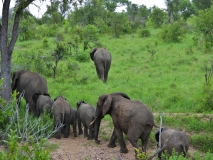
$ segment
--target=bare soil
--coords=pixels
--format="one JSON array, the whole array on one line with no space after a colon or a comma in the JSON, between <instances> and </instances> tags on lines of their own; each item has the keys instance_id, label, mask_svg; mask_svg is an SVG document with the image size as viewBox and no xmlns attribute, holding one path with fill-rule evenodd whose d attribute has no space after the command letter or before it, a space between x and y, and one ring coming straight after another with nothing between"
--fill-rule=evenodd
<instances>
[{"instance_id":1,"label":"bare soil","mask_svg":"<svg viewBox=\"0 0 213 160\"><path fill-rule=\"evenodd\" d=\"M135 152L131 144L127 140L126 142L128 153L121 153L119 152L120 148L119 144L114 148L108 148L107 146L108 142L109 141L104 139L104 133L107 134L110 138L112 131L109 126L107 130L106 128L107 124L106 123L108 122L102 122L101 126L100 131L104 129L105 131L100 134L103 135L98 138L102 141L101 142L100 144L96 144L93 140L87 140L87 138L82 135L75 137L72 134L67 138L58 139L52 138L48 140L48 143L52 145L57 145L58 149L54 150L51 154L53 160L134 160L135 158ZM156 151L157 149L156 144L149 144L147 147L147 151L149 156L153 155ZM190 147L188 153L189 155L193 156L195 151L198 151L192 147ZM156 156L154 159L158 158ZM202 156L202 153L199 154Z\"/></svg>"}]
</instances>

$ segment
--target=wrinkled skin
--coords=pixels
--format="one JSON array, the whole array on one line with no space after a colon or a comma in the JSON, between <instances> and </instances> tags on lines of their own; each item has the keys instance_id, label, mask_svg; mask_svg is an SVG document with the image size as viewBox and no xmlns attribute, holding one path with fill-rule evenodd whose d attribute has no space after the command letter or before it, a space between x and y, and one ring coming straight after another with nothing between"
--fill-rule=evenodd
<instances>
[{"instance_id":1,"label":"wrinkled skin","mask_svg":"<svg viewBox=\"0 0 213 160\"><path fill-rule=\"evenodd\" d=\"M29 70L22 70L20 71L14 72L12 78L12 82L11 86L13 91L16 90L18 94L17 95L17 100L22 92L24 92L24 98L29 105L29 112L36 116L36 105L31 97L36 93L44 94L49 92L48 91L47 82L45 78L37 73L28 71ZM19 104L19 99L18 101L18 106Z\"/></svg>"},{"instance_id":2,"label":"wrinkled skin","mask_svg":"<svg viewBox=\"0 0 213 160\"><path fill-rule=\"evenodd\" d=\"M52 109L53 101L50 96L49 94L45 94L35 93L32 98L34 102L36 105L36 116L38 116L39 118L40 114L42 114L44 111L45 109L47 113L51 113Z\"/></svg>"},{"instance_id":3,"label":"wrinkled skin","mask_svg":"<svg viewBox=\"0 0 213 160\"><path fill-rule=\"evenodd\" d=\"M57 139L61 139L61 133L64 134L64 138L68 138L68 137L70 134L70 125L72 122L73 126L73 130L75 134L74 133L75 138L77 136L76 129L76 110L72 109L68 102L67 101L63 96L59 96L55 98L53 103L53 107L54 125L54 129L59 128L57 132L56 133L56 137ZM63 127L59 127L62 125L64 125Z\"/></svg>"},{"instance_id":4,"label":"wrinkled skin","mask_svg":"<svg viewBox=\"0 0 213 160\"><path fill-rule=\"evenodd\" d=\"M126 94L122 93L115 93L111 94L104 94L100 96L97 103L96 114L97 119L99 126L95 126L95 132L94 130L95 140L97 140L100 126L100 122L104 115L109 114L112 118L114 126L114 130L110 139L109 145L107 146L111 148L116 147L116 144L115 144L117 137L120 145L120 152L125 153L129 152L127 151L126 145L123 138L123 133L126 134L128 140L129 140L133 147L138 148L140 148L139 147L136 140L141 139L142 145L142 149L145 153L146 152L146 148L149 137L153 126L156 126L154 122L154 118L152 113L149 108L145 105L138 101L130 100L130 99Z\"/></svg>"},{"instance_id":5,"label":"wrinkled skin","mask_svg":"<svg viewBox=\"0 0 213 160\"><path fill-rule=\"evenodd\" d=\"M82 123L84 127L84 137L89 137L86 139L91 140L93 139L94 125L90 125L90 123L94 120L95 114L95 109L92 105L88 104L83 101L79 101L77 104L77 113L78 123L79 135L83 134L82 128L81 125ZM89 129L89 133L88 135L88 131Z\"/></svg>"},{"instance_id":6,"label":"wrinkled skin","mask_svg":"<svg viewBox=\"0 0 213 160\"><path fill-rule=\"evenodd\" d=\"M100 79L105 83L106 83L108 78L108 74L111 64L111 54L104 48L95 48L90 52L90 56L91 60L93 60L95 65L97 74L99 78Z\"/></svg>"},{"instance_id":7,"label":"wrinkled skin","mask_svg":"<svg viewBox=\"0 0 213 160\"><path fill-rule=\"evenodd\" d=\"M161 158L162 153L165 153L169 155L167 156L171 156L172 155L172 151L174 150L176 151L178 155L183 154L184 158L185 157L187 152L189 148L189 145L187 135L183 132L180 131L176 129L166 128L162 128L161 131L161 148L163 147L164 143L168 140L166 147L162 149L162 151L158 153L158 158ZM155 138L158 143L159 141L159 134L160 134L159 130L158 130L155 135Z\"/></svg>"}]
</instances>

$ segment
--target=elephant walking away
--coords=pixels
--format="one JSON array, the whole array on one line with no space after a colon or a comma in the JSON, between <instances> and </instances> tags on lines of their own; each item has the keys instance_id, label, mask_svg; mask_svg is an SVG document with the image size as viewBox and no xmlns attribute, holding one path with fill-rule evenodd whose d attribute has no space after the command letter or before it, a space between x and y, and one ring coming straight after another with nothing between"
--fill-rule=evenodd
<instances>
[{"instance_id":1,"label":"elephant walking away","mask_svg":"<svg viewBox=\"0 0 213 160\"><path fill-rule=\"evenodd\" d=\"M84 137L89 137L86 139L91 140L93 139L94 129L94 125L90 125L90 123L94 120L95 116L95 109L92 105L88 104L83 101L79 101L77 104L77 115L78 123L79 135L83 134L82 128L81 124L83 124L84 128ZM89 129L89 133L88 135L88 131Z\"/></svg>"},{"instance_id":2,"label":"elephant walking away","mask_svg":"<svg viewBox=\"0 0 213 160\"><path fill-rule=\"evenodd\" d=\"M114 130L110 139L109 145L107 146L111 148L116 147L116 144L115 144L117 137L120 145L120 152L123 153L127 153L128 151L126 147L126 145L123 138L123 133L126 134L127 138L130 142L134 148L139 148L139 147L136 140L141 139L142 145L142 149L145 153L146 152L146 148L151 131L154 125L155 126L157 127L154 122L154 117L150 109L145 105L139 101L131 100L130 100L129 96L124 93L121 93L117 92L119 93L105 94L101 95L98 100L97 105L95 117L95 119L93 122L97 121L99 122L95 124L94 129L94 136L97 144L98 140L97 141L100 125L101 120L107 113L111 116L114 126Z\"/></svg>"},{"instance_id":3,"label":"elephant walking away","mask_svg":"<svg viewBox=\"0 0 213 160\"><path fill-rule=\"evenodd\" d=\"M45 109L47 113L51 113L52 111L53 100L51 98L49 94L45 93L46 94L35 93L32 98L34 102L36 105L36 115L39 117L44 111Z\"/></svg>"},{"instance_id":4,"label":"elephant walking away","mask_svg":"<svg viewBox=\"0 0 213 160\"><path fill-rule=\"evenodd\" d=\"M17 100L22 92L24 92L24 98L29 105L29 112L36 116L36 105L32 98L35 93L46 94L48 93L47 81L46 80L44 77L37 73L26 70L22 70L20 71L14 72L12 78L12 83L11 85L13 92L15 89L18 94L17 95Z\"/></svg>"},{"instance_id":5,"label":"elephant walking away","mask_svg":"<svg viewBox=\"0 0 213 160\"><path fill-rule=\"evenodd\" d=\"M77 136L76 127L76 118L77 114L76 110L72 109L68 102L67 101L63 96L59 96L55 98L53 103L53 107L54 125L54 130L57 129L56 136L57 139L61 139L61 133L64 134L64 138L67 138L70 134L70 125L72 122L73 126L73 130L75 138Z\"/></svg>"},{"instance_id":6,"label":"elephant walking away","mask_svg":"<svg viewBox=\"0 0 213 160\"><path fill-rule=\"evenodd\" d=\"M161 158L162 153L166 153L169 156L171 156L173 151L174 150L178 155L183 154L184 158L185 157L187 152L189 148L189 144L187 135L183 132L179 131L180 130L168 128L166 127L161 129L161 148L163 147L165 143L167 143L166 147L161 150L162 151L158 153L158 158ZM160 131L158 130L155 135L155 138L158 143L159 143L159 139Z\"/></svg>"},{"instance_id":7,"label":"elephant walking away","mask_svg":"<svg viewBox=\"0 0 213 160\"><path fill-rule=\"evenodd\" d=\"M108 74L111 64L111 54L104 48L94 48L90 53L90 57L93 62L94 60L94 62L96 69L97 74L100 79L105 83L106 83L108 78Z\"/></svg>"}]
</instances>

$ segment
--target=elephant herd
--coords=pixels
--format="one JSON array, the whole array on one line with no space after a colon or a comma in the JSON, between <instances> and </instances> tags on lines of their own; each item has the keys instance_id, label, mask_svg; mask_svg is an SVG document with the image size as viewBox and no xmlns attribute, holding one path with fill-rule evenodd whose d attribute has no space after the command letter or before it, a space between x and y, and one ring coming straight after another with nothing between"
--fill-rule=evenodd
<instances>
[{"instance_id":1,"label":"elephant herd","mask_svg":"<svg viewBox=\"0 0 213 160\"><path fill-rule=\"evenodd\" d=\"M134 148L139 148L138 143L137 143L140 138L142 146L142 151L146 152L147 144L153 127L158 127L155 123L153 114L149 108L146 105L139 101L133 100L126 94L121 92L117 92L109 94L103 94L98 97L97 106L95 107L81 100L77 102L75 109L70 105L64 96L58 96L53 101L48 93L47 81L44 77L37 73L26 70L22 70L13 73L11 86L13 91L16 90L18 99L21 92L29 107L29 112L37 117L38 117L42 114L44 110L51 113L54 118L54 130L57 130L55 137L60 140L62 133L66 139L70 134L70 126L74 127L73 128L74 137L77 137L77 127L78 129L78 135L84 134L84 136L89 140L94 139L97 144L101 143L98 138L101 121L105 115L109 114L112 119L114 127L108 146L110 148L116 147L116 140L118 140L120 147L120 153L127 153L128 151L124 140L123 133L125 134L127 139ZM155 137L157 143L161 140L162 147L158 153L158 157L161 158L161 154L166 153L171 156L173 149L179 154L186 156L189 146L186 134L178 130L170 128L162 128L156 132ZM111 55L106 49L98 48L91 51L90 55L96 66L96 70L99 77L106 83L111 62ZM83 124L84 130L81 129Z\"/></svg>"}]
</instances>

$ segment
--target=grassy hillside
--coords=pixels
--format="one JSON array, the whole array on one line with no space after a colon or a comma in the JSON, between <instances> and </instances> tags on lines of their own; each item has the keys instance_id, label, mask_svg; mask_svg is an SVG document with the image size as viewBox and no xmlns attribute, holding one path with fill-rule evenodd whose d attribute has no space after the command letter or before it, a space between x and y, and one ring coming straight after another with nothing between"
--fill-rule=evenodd
<instances>
[{"instance_id":1,"label":"grassy hillside","mask_svg":"<svg viewBox=\"0 0 213 160\"><path fill-rule=\"evenodd\" d=\"M109 72L108 82L105 84L97 77L94 64L89 58L90 49L83 51L81 48L78 54L84 56L87 62L80 62L75 60L76 55L66 57L63 61L59 61L56 78L52 78L52 70L45 68L45 61L31 60L26 56L39 55L41 56L54 51L55 38L48 39L49 48L43 48L43 40L37 40L17 43L13 55L13 70L24 68L39 72L38 67L43 72L39 74L44 75L48 82L49 92L52 98L63 94L74 108L78 100L84 100L88 103L95 105L99 95L106 93L118 92L123 92L129 95L133 99L142 101L150 107L153 112L205 112L210 113L212 109L204 106L205 97L204 93L205 75L205 66L210 66L213 55L199 50L199 46L194 44L193 38L193 34L187 34L184 40L180 43L163 43L158 36L159 30L151 30L151 36L148 38L140 38L137 34L131 35L126 35L116 39L109 36L100 35L100 43L109 50L112 56L112 61L111 68ZM70 35L66 35L66 41L72 40Z\"/></svg>"}]
</instances>

